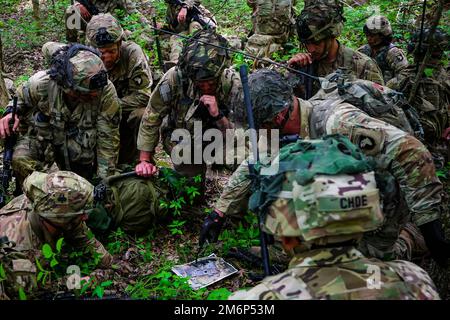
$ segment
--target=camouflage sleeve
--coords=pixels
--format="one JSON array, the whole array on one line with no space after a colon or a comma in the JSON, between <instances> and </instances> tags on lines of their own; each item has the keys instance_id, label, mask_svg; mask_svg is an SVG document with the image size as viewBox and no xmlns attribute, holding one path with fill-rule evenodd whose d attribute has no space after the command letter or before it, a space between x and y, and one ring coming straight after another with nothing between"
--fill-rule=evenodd
<instances>
[{"instance_id":1,"label":"camouflage sleeve","mask_svg":"<svg viewBox=\"0 0 450 320\"><path fill-rule=\"evenodd\" d=\"M131 53L129 58L128 75L128 94L120 99L122 109L122 113L131 112L138 108L142 108L146 107L150 98L151 88L153 81L150 69L148 65L148 62L142 50L137 44L133 44L130 49Z\"/></svg>"},{"instance_id":2,"label":"camouflage sleeve","mask_svg":"<svg viewBox=\"0 0 450 320\"><path fill-rule=\"evenodd\" d=\"M64 237L70 245L78 249L82 250L87 249L90 251L99 255L99 261L98 266L102 268L106 268L110 266L112 261L112 256L104 247L93 235L89 229L83 221L76 226L71 229L64 232Z\"/></svg>"},{"instance_id":3,"label":"camouflage sleeve","mask_svg":"<svg viewBox=\"0 0 450 320\"><path fill-rule=\"evenodd\" d=\"M244 122L245 108L243 101L243 97L242 86L239 73L232 68L226 68L222 74L221 79L221 94L223 97L226 105L231 113L229 120L233 122L237 122L241 124Z\"/></svg>"},{"instance_id":4,"label":"camouflage sleeve","mask_svg":"<svg viewBox=\"0 0 450 320\"><path fill-rule=\"evenodd\" d=\"M386 61L389 67L393 70L394 74L394 78L401 79L405 78L408 74L407 69L408 65L409 65L405 54L404 53L400 48L394 47L392 49L388 51L386 58ZM391 81L394 79L390 79L386 84L386 86L390 87Z\"/></svg>"},{"instance_id":5,"label":"camouflage sleeve","mask_svg":"<svg viewBox=\"0 0 450 320\"><path fill-rule=\"evenodd\" d=\"M379 120L370 117L350 104L344 103L328 118L326 126L328 133L340 133L349 137L351 141L362 149L367 155L374 156L382 166L390 171L398 183L416 225L421 225L437 219L440 213L440 208L442 185L437 177L431 154L421 142L399 129Z\"/></svg>"},{"instance_id":6,"label":"camouflage sleeve","mask_svg":"<svg viewBox=\"0 0 450 320\"><path fill-rule=\"evenodd\" d=\"M384 80L383 75L381 70L378 66L375 61L369 58L364 65L363 70L363 74L361 75L361 79L369 80L373 82L375 82L379 84L384 85Z\"/></svg>"},{"instance_id":7,"label":"camouflage sleeve","mask_svg":"<svg viewBox=\"0 0 450 320\"><path fill-rule=\"evenodd\" d=\"M108 83L102 94L100 106L100 111L97 120L97 148L98 176L104 178L115 173L118 158L120 143L119 125L121 118L121 108L114 85L109 80Z\"/></svg>"},{"instance_id":8,"label":"camouflage sleeve","mask_svg":"<svg viewBox=\"0 0 450 320\"><path fill-rule=\"evenodd\" d=\"M250 194L251 181L249 178L249 170L247 161L243 161L232 175L220 196L218 200L215 204L215 209L220 211L229 216L237 216L242 217L246 213L248 205L248 201Z\"/></svg>"},{"instance_id":9,"label":"camouflage sleeve","mask_svg":"<svg viewBox=\"0 0 450 320\"><path fill-rule=\"evenodd\" d=\"M176 107L175 104L176 95L178 90L177 83L177 70L175 66L166 72L151 95L150 100L146 108L140 124L137 145L138 150L144 151L153 152L159 142L160 136L160 126L164 117L169 113L171 109Z\"/></svg>"},{"instance_id":10,"label":"camouflage sleeve","mask_svg":"<svg viewBox=\"0 0 450 320\"><path fill-rule=\"evenodd\" d=\"M263 283L260 284L248 290L240 290L233 293L233 294L228 297L228 300L279 300L279 299L275 292L269 288Z\"/></svg>"}]
</instances>

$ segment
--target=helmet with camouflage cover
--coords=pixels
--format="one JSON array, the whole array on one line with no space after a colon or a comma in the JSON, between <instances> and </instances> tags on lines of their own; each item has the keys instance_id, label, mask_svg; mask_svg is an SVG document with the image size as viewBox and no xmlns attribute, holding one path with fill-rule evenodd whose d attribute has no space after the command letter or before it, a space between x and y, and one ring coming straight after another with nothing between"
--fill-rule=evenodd
<instances>
[{"instance_id":1,"label":"helmet with camouflage cover","mask_svg":"<svg viewBox=\"0 0 450 320\"><path fill-rule=\"evenodd\" d=\"M196 32L184 45L178 63L178 67L181 71L183 75L188 77L193 81L199 81L212 79L220 77L224 69L230 65L230 57L227 49L229 46L227 40L212 29L207 29Z\"/></svg>"},{"instance_id":2,"label":"helmet with camouflage cover","mask_svg":"<svg viewBox=\"0 0 450 320\"><path fill-rule=\"evenodd\" d=\"M389 20L385 17L380 15L376 15L368 18L363 28L364 33L379 34L383 35L384 36L391 36L392 34L392 29Z\"/></svg>"},{"instance_id":3,"label":"helmet with camouflage cover","mask_svg":"<svg viewBox=\"0 0 450 320\"><path fill-rule=\"evenodd\" d=\"M449 37L447 33L443 30L439 28L436 29L434 34L432 38L430 38L430 33L431 29L427 28L423 30L421 48L419 51L419 46L421 35L420 29L413 33L408 44L407 49L409 54L414 54L414 56L424 56L428 49L429 45L432 45L433 50L431 51L435 55L441 55L444 51L449 50Z\"/></svg>"},{"instance_id":4,"label":"helmet with camouflage cover","mask_svg":"<svg viewBox=\"0 0 450 320\"><path fill-rule=\"evenodd\" d=\"M100 52L93 48L78 44L71 44L58 49L52 56L50 69L47 71L51 79L57 82L57 84L66 89L71 89L83 93L87 93L98 90L107 85L108 79L107 73L104 65L100 57Z\"/></svg>"},{"instance_id":5,"label":"helmet with camouflage cover","mask_svg":"<svg viewBox=\"0 0 450 320\"><path fill-rule=\"evenodd\" d=\"M275 199L267 205L268 211L264 221L264 229L271 234L287 237L299 237L303 243L308 245L313 244L324 245L330 243L337 243L360 238L364 232L374 230L379 227L383 220L383 216L380 208L379 191L377 187L371 161L347 138L341 135L332 135L317 140L299 141L281 148L279 155L279 177L267 176L267 185L265 180L261 180L262 190L270 195L265 199ZM278 189L273 188L278 180Z\"/></svg>"},{"instance_id":6,"label":"helmet with camouflage cover","mask_svg":"<svg viewBox=\"0 0 450 320\"><path fill-rule=\"evenodd\" d=\"M30 199L34 212L45 219L58 224L64 224L81 215L93 207L93 185L79 175L69 171L60 171L49 174L35 171L25 179L23 186L25 195Z\"/></svg>"},{"instance_id":7,"label":"helmet with camouflage cover","mask_svg":"<svg viewBox=\"0 0 450 320\"><path fill-rule=\"evenodd\" d=\"M265 69L260 69L249 75L249 82L250 92L254 114L255 126L259 129L263 123L272 121L276 115L287 108L291 108L293 103L293 91L291 86L287 82L281 74L273 70ZM285 119L289 119L287 115Z\"/></svg>"},{"instance_id":8,"label":"helmet with camouflage cover","mask_svg":"<svg viewBox=\"0 0 450 320\"><path fill-rule=\"evenodd\" d=\"M118 42L124 38L124 32L118 20L109 13L102 13L92 17L86 28L86 33L89 44L95 47L99 48L107 46Z\"/></svg>"},{"instance_id":9,"label":"helmet with camouflage cover","mask_svg":"<svg viewBox=\"0 0 450 320\"><path fill-rule=\"evenodd\" d=\"M343 7L340 1L319 0L317 1L313 1L306 4L304 9L296 20L297 33L300 41L303 43L312 41L313 42L318 42L324 39L338 37L341 33L344 25L345 19L343 15Z\"/></svg>"}]
</instances>

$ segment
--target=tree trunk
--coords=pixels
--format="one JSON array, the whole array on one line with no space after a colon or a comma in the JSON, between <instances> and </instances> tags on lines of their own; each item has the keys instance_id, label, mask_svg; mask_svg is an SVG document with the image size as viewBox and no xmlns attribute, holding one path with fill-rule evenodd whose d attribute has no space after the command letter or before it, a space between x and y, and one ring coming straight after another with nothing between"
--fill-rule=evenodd
<instances>
[{"instance_id":1,"label":"tree trunk","mask_svg":"<svg viewBox=\"0 0 450 320\"><path fill-rule=\"evenodd\" d=\"M1 35L0 38L0 108L1 108L7 105L8 101L8 95L2 72L3 72L3 61L2 48Z\"/></svg>"},{"instance_id":2,"label":"tree trunk","mask_svg":"<svg viewBox=\"0 0 450 320\"><path fill-rule=\"evenodd\" d=\"M37 24L38 30L39 28L38 34L40 33L42 26L40 16L40 0L30 0L32 1L33 13L33 17L35 20Z\"/></svg>"}]
</instances>

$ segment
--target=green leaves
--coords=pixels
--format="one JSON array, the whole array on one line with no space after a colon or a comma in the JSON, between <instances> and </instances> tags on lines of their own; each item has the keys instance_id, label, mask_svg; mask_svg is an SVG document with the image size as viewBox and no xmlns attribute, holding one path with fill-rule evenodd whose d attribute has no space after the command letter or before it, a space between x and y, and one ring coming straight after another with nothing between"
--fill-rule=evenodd
<instances>
[{"instance_id":1,"label":"green leaves","mask_svg":"<svg viewBox=\"0 0 450 320\"><path fill-rule=\"evenodd\" d=\"M220 289L216 289L210 292L207 298L207 300L227 300L227 298L233 293L226 288L218 288Z\"/></svg>"},{"instance_id":2,"label":"green leaves","mask_svg":"<svg viewBox=\"0 0 450 320\"><path fill-rule=\"evenodd\" d=\"M425 68L424 70L424 74L428 77L432 77L434 72L434 69L432 68Z\"/></svg>"},{"instance_id":3,"label":"green leaves","mask_svg":"<svg viewBox=\"0 0 450 320\"><path fill-rule=\"evenodd\" d=\"M0 282L5 280L6 278L6 273L5 271L2 263L0 263Z\"/></svg>"},{"instance_id":4,"label":"green leaves","mask_svg":"<svg viewBox=\"0 0 450 320\"><path fill-rule=\"evenodd\" d=\"M50 246L50 245L46 243L42 246L42 250L41 250L45 258L48 259L52 258L54 254L51 247Z\"/></svg>"}]
</instances>

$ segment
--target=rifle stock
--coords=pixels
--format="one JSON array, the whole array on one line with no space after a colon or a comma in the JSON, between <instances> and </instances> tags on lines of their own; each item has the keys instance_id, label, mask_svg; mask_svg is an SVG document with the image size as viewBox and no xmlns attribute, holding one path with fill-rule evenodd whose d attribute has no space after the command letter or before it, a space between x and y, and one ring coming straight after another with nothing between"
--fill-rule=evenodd
<instances>
[{"instance_id":1,"label":"rifle stock","mask_svg":"<svg viewBox=\"0 0 450 320\"><path fill-rule=\"evenodd\" d=\"M255 185L257 182L256 171L254 167L254 163L258 162L258 146L255 126L250 95L248 83L247 65L240 65L240 73L241 81L243 89L245 106L246 106L247 118L249 124L249 128L251 129L250 135L250 139L252 147L253 161L249 161L248 167L249 167L250 174L253 178L253 184ZM259 209L256 213L258 219L258 223L260 230L260 238L261 252L263 264L264 272L265 276L268 276L272 274L271 272L268 249L267 246L267 235L261 229L262 215Z\"/></svg>"}]
</instances>

